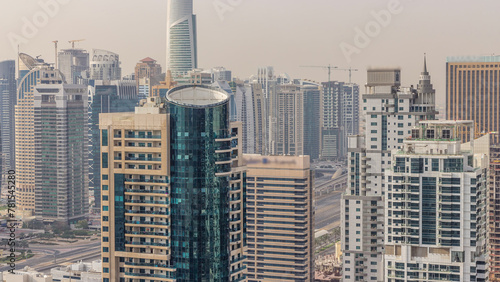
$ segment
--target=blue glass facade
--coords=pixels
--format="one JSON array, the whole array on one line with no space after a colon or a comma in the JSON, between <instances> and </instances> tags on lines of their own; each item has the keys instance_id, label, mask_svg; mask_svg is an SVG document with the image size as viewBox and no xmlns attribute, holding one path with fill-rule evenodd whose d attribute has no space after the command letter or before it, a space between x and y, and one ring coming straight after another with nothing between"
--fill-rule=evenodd
<instances>
[{"instance_id":1,"label":"blue glass facade","mask_svg":"<svg viewBox=\"0 0 500 282\"><path fill-rule=\"evenodd\" d=\"M229 281L229 177L231 169L230 161L231 157L229 152L217 153L216 150L227 150L231 149L229 113L229 99L210 105L200 106L180 104L169 100L171 147L171 251L172 263L176 270L176 281Z\"/></svg>"},{"instance_id":2,"label":"blue glass facade","mask_svg":"<svg viewBox=\"0 0 500 282\"><path fill-rule=\"evenodd\" d=\"M101 198L100 185L101 187L100 177L100 161L101 163L100 142L108 141L108 135L101 140L99 126L99 114L104 113L127 112L134 112L136 106L140 99L123 99L118 96L118 89L116 85L97 85L95 88L95 92L89 105L89 178L89 188L94 191L95 201L95 206L96 210L100 210L101 204L100 196ZM91 80L91 85L94 83Z\"/></svg>"}]
</instances>

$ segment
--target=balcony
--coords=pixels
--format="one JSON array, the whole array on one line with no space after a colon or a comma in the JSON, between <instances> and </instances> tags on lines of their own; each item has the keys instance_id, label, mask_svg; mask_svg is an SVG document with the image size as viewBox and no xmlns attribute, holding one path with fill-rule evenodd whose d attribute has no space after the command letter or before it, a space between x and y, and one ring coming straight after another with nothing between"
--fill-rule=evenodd
<instances>
[{"instance_id":1,"label":"balcony","mask_svg":"<svg viewBox=\"0 0 500 282\"><path fill-rule=\"evenodd\" d=\"M167 184L169 183L167 179L135 179L125 178L125 182L143 183L158 183L163 184L161 183Z\"/></svg>"},{"instance_id":2,"label":"balcony","mask_svg":"<svg viewBox=\"0 0 500 282\"><path fill-rule=\"evenodd\" d=\"M126 203L137 203L154 204L165 205L169 205L169 201L159 201L143 200L127 200Z\"/></svg>"},{"instance_id":3,"label":"balcony","mask_svg":"<svg viewBox=\"0 0 500 282\"><path fill-rule=\"evenodd\" d=\"M153 246L164 247L168 247L171 245L167 243L148 242L140 242L126 241L125 244L128 245L145 246Z\"/></svg>"},{"instance_id":4,"label":"balcony","mask_svg":"<svg viewBox=\"0 0 500 282\"><path fill-rule=\"evenodd\" d=\"M152 190L134 189L125 189L124 191L127 193L148 193L155 194L168 195L168 192L164 190Z\"/></svg>"},{"instance_id":5,"label":"balcony","mask_svg":"<svg viewBox=\"0 0 500 282\"><path fill-rule=\"evenodd\" d=\"M163 160L160 158L153 158L137 157L125 157L125 160L136 161L149 161L160 162Z\"/></svg>"},{"instance_id":6,"label":"balcony","mask_svg":"<svg viewBox=\"0 0 500 282\"><path fill-rule=\"evenodd\" d=\"M141 273L127 272L125 272L126 277L127 276L144 277L145 279L150 277L157 278L163 278L168 279L175 280L175 275L173 274L169 274L165 275L161 274Z\"/></svg>"},{"instance_id":7,"label":"balcony","mask_svg":"<svg viewBox=\"0 0 500 282\"><path fill-rule=\"evenodd\" d=\"M130 210L126 210L125 213L136 214L156 215L170 215L168 211L146 211Z\"/></svg>"},{"instance_id":8,"label":"balcony","mask_svg":"<svg viewBox=\"0 0 500 282\"><path fill-rule=\"evenodd\" d=\"M159 222L145 221L141 221L127 220L124 222L128 224L145 225L151 225L166 226L170 226L170 222Z\"/></svg>"}]
</instances>

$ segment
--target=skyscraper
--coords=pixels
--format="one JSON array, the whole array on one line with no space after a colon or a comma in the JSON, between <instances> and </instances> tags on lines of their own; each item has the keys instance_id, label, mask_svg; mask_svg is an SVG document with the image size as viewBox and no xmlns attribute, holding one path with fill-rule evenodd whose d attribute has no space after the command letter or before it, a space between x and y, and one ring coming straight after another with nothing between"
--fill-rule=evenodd
<instances>
[{"instance_id":1,"label":"skyscraper","mask_svg":"<svg viewBox=\"0 0 500 282\"><path fill-rule=\"evenodd\" d=\"M320 154L321 138L321 118L322 108L321 110L322 90L319 84L314 85L313 83L300 86L303 98L303 121L304 125L303 132L303 154L310 156L311 160L315 160L319 158Z\"/></svg>"},{"instance_id":2,"label":"skyscraper","mask_svg":"<svg viewBox=\"0 0 500 282\"><path fill-rule=\"evenodd\" d=\"M193 13L193 0L168 0L167 5L167 9L168 13L167 18L167 70L171 70L174 77L176 77L187 74L187 72L197 68L197 46L196 23L196 17Z\"/></svg>"},{"instance_id":3,"label":"skyscraper","mask_svg":"<svg viewBox=\"0 0 500 282\"><path fill-rule=\"evenodd\" d=\"M59 84L37 84L34 88L34 125L35 209L35 217L45 221L57 221L69 224L84 219L88 216L88 143L87 134L88 130L87 111L88 105L86 87L81 85L57 83Z\"/></svg>"},{"instance_id":4,"label":"skyscraper","mask_svg":"<svg viewBox=\"0 0 500 282\"><path fill-rule=\"evenodd\" d=\"M474 152L467 148L462 148L459 133L462 126L473 127L473 121L442 121L421 121L412 131L411 137L406 139L401 149L393 151L390 168L385 171L386 182L385 205L385 271L386 281L393 282L400 280L407 281L421 280L476 281L476 177L482 172L473 165Z\"/></svg>"},{"instance_id":5,"label":"skyscraper","mask_svg":"<svg viewBox=\"0 0 500 282\"><path fill-rule=\"evenodd\" d=\"M472 120L477 124L475 129L478 134L483 134L491 132L500 132L500 56L478 56L476 57L448 57L446 65L447 74L446 93L447 108L446 115L446 119L453 120ZM494 143L500 143L499 134L494 137ZM464 133L463 138L464 142L468 141L469 135Z\"/></svg>"},{"instance_id":6,"label":"skyscraper","mask_svg":"<svg viewBox=\"0 0 500 282\"><path fill-rule=\"evenodd\" d=\"M323 94L322 97L322 130L321 139L322 143L321 150L321 157L324 159L336 159L345 157L347 150L347 136L351 135L355 135L359 133L359 85L352 83L346 83L334 81L322 83Z\"/></svg>"},{"instance_id":7,"label":"skyscraper","mask_svg":"<svg viewBox=\"0 0 500 282\"><path fill-rule=\"evenodd\" d=\"M103 281L118 281L122 279L140 279L159 278L163 281L239 281L244 279L245 213L245 174L241 154L240 123L229 124L229 97L224 91L204 86L182 86L170 90L166 100L151 97L133 113L102 114L100 119L102 164L103 268Z\"/></svg>"},{"instance_id":8,"label":"skyscraper","mask_svg":"<svg viewBox=\"0 0 500 282\"><path fill-rule=\"evenodd\" d=\"M95 81L91 80L88 89L89 105L88 109L89 131L89 188L93 193L95 207L100 213L101 203L101 196L100 165L101 161L100 144L99 115L102 113L127 112L133 112L139 102L136 85L134 81Z\"/></svg>"},{"instance_id":9,"label":"skyscraper","mask_svg":"<svg viewBox=\"0 0 500 282\"><path fill-rule=\"evenodd\" d=\"M244 155L248 170L247 175L247 196L248 238L247 265L248 281L314 281L314 257L313 236L314 232L313 181L313 175L310 169L310 156L278 156Z\"/></svg>"},{"instance_id":10,"label":"skyscraper","mask_svg":"<svg viewBox=\"0 0 500 282\"><path fill-rule=\"evenodd\" d=\"M67 49L59 52L58 57L58 68L64 76L67 83L70 84L78 84L82 82L82 78L86 76L86 72L88 71L89 67L89 56L88 52L82 49Z\"/></svg>"},{"instance_id":11,"label":"skyscraper","mask_svg":"<svg viewBox=\"0 0 500 282\"><path fill-rule=\"evenodd\" d=\"M15 61L12 60L0 62L0 119L1 123L0 127L1 141L1 158L0 162L1 168L0 173L0 177L8 171L15 169L15 126L14 111L16 103L16 90L15 67ZM8 184L3 181L2 180L2 186Z\"/></svg>"},{"instance_id":12,"label":"skyscraper","mask_svg":"<svg viewBox=\"0 0 500 282\"><path fill-rule=\"evenodd\" d=\"M269 93L270 107L271 112L270 115L273 121L276 121L272 128L269 140L271 149L270 153L274 155L293 155L298 156L303 154L303 143L304 137L303 133L304 119L304 114L303 110L304 104L303 94L300 89L300 85L289 84L277 85L276 92L272 91Z\"/></svg>"},{"instance_id":13,"label":"skyscraper","mask_svg":"<svg viewBox=\"0 0 500 282\"><path fill-rule=\"evenodd\" d=\"M98 80L121 80L121 71L119 55L115 53L109 51L97 49L93 49L91 58L90 63L89 79Z\"/></svg>"},{"instance_id":14,"label":"skyscraper","mask_svg":"<svg viewBox=\"0 0 500 282\"><path fill-rule=\"evenodd\" d=\"M322 158L327 159L336 159L340 157L339 149L342 147L341 117L342 113L341 101L343 89L343 83L334 81L322 83L323 94L322 97L322 131L321 142L322 146L321 153Z\"/></svg>"},{"instance_id":15,"label":"skyscraper","mask_svg":"<svg viewBox=\"0 0 500 282\"><path fill-rule=\"evenodd\" d=\"M343 258L343 274L346 281L356 280L365 281L369 280L384 281L383 269L384 243L384 207L383 196L386 191L385 170L391 167L391 155L393 150L402 148L404 138L411 135L411 130L418 120L433 120L436 114L434 107L434 95L431 91L419 89L429 89L430 79L424 66L420 79L421 88L416 89L409 87L401 87L401 71L397 69L376 69L368 70L366 93L362 97L363 101L362 105L365 118L365 135L353 135L349 137L348 152L348 187L341 201L341 208L342 230L341 235ZM421 101L423 96L427 97L425 104Z\"/></svg>"},{"instance_id":16,"label":"skyscraper","mask_svg":"<svg viewBox=\"0 0 500 282\"><path fill-rule=\"evenodd\" d=\"M354 83L345 83L343 86L343 111L342 109L343 117L343 136L345 145L343 149L343 156L347 151L347 136L359 134L360 121L359 120L359 85Z\"/></svg>"},{"instance_id":17,"label":"skyscraper","mask_svg":"<svg viewBox=\"0 0 500 282\"><path fill-rule=\"evenodd\" d=\"M20 75L22 76L19 81L17 93L17 103L15 107L15 147L17 183L16 188L16 204L21 216L32 216L35 210L35 172L34 109L34 86L41 84L62 84L64 79L60 72L50 67L41 60L36 59L22 52L19 56Z\"/></svg>"}]
</instances>

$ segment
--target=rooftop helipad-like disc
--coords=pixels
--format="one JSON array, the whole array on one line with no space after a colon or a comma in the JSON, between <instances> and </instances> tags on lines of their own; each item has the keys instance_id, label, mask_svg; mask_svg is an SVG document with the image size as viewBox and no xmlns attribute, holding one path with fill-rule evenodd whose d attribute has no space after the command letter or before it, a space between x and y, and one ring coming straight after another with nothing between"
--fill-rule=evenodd
<instances>
[{"instance_id":1,"label":"rooftop helipad-like disc","mask_svg":"<svg viewBox=\"0 0 500 282\"><path fill-rule=\"evenodd\" d=\"M224 91L219 89L201 85L186 85L171 89L167 95L167 99L169 102L181 105L188 106L200 107L213 106L226 102L230 97Z\"/></svg>"}]
</instances>

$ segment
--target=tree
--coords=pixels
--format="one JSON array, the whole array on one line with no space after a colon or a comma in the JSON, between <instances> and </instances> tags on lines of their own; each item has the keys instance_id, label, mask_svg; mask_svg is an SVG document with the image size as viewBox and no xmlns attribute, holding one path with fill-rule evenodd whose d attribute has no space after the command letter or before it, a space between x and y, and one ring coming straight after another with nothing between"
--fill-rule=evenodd
<instances>
[{"instance_id":1,"label":"tree","mask_svg":"<svg viewBox=\"0 0 500 282\"><path fill-rule=\"evenodd\" d=\"M70 228L66 223L62 222L55 222L52 227L52 231L56 234L58 235L70 230Z\"/></svg>"},{"instance_id":2,"label":"tree","mask_svg":"<svg viewBox=\"0 0 500 282\"><path fill-rule=\"evenodd\" d=\"M88 229L88 221L86 220L81 220L77 222L77 226L83 229Z\"/></svg>"}]
</instances>

